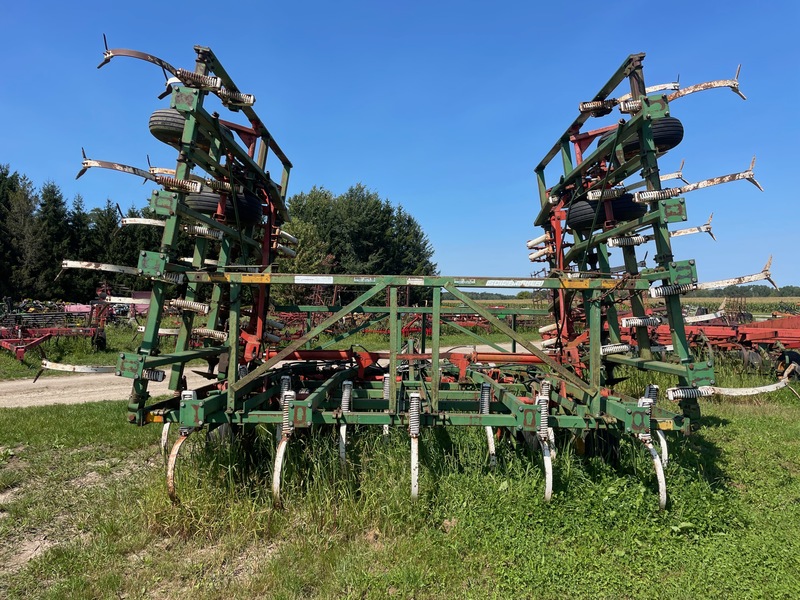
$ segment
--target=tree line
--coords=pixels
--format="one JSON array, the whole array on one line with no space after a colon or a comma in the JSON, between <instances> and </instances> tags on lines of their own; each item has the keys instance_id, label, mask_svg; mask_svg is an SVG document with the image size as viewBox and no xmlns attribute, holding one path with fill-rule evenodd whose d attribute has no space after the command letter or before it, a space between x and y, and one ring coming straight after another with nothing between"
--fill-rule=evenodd
<instances>
[{"instance_id":1,"label":"tree line","mask_svg":"<svg viewBox=\"0 0 800 600\"><path fill-rule=\"evenodd\" d=\"M0 296L20 300L24 298L85 302L94 298L96 289L105 278L111 280L112 288L148 289L148 282L142 278L85 270L72 269L59 277L62 259L67 259L136 266L140 249L158 249L163 230L150 226L120 227L121 210L108 198L102 206L87 211L82 197L78 195L68 204L57 184L49 180L38 191L27 176L11 170L7 164L0 166ZM292 197L287 201L292 218L285 228L300 240L296 258L276 261L275 270L285 272L338 274L347 273L435 275L437 271L430 242L418 222L400 206L395 206L359 183L338 196L320 186ZM314 290L307 286L290 290L276 291L274 301L305 302L310 300ZM131 207L125 213L126 217L156 218L148 207L141 209ZM177 251L182 256L191 256L191 238L181 238Z\"/></svg>"}]
</instances>

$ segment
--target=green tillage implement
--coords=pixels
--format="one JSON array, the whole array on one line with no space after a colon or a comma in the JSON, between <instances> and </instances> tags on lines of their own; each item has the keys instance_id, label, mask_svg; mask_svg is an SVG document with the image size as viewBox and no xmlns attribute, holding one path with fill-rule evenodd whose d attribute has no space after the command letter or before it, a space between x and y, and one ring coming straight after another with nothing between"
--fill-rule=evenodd
<instances>
[{"instance_id":1,"label":"green tillage implement","mask_svg":"<svg viewBox=\"0 0 800 600\"><path fill-rule=\"evenodd\" d=\"M548 275L542 278L432 277L397 275L305 275L272 272L279 255L293 256L294 237L281 229L288 218L285 201L291 164L252 108L255 97L241 93L209 48L196 47L195 71L179 69L151 55L124 49L106 50L103 64L120 55L155 63L173 76L168 85L171 107L184 118L171 143L179 150L175 169L150 169L161 188L153 193L149 204L164 226L159 251L141 251L136 272L152 282L149 311L140 349L119 355L116 374L134 380L127 414L132 424L163 423L162 442L166 453L169 427L174 423L181 433L168 455L167 478L169 494L176 503L175 466L182 445L192 432L224 426L240 431L260 425L276 426L280 441L273 457L273 496L280 503L282 465L296 431L321 426L337 427L341 456L345 457L348 426L367 425L407 428L412 449L412 497L418 495L418 437L422 427L484 427L492 463L498 427L541 447L545 472L545 499L552 495L552 450L556 430L567 430L579 437L604 430L640 441L652 457L659 484L659 506L667 504L663 467L667 459L666 431L691 432L699 415L696 398L715 386L713 360L696 361L686 343L677 293L697 283L694 261L674 260L667 226L687 220L684 198L665 197L648 204L632 218L617 220L597 202L598 232L570 227L567 212L592 191L611 190L636 171L643 171L648 192L661 189L652 124L670 113L666 96L647 96L639 55L630 56L569 129L536 169L542 205L536 221L546 232L531 248L548 261ZM285 343L280 322L267 318L271 286L344 286L359 293L348 305L331 307L297 307L304 312L327 315L297 338ZM550 312L524 307L485 308L463 291L471 288L528 289L549 293L553 300L555 345L545 350L502 318ZM389 319L388 351L332 350L314 341L328 328L357 313L366 313L369 323ZM513 342L514 353L473 334L497 352L442 350L442 320L457 314L478 315ZM620 364L671 375L678 381L669 396L680 399L680 414L662 407L657 386L649 386L636 398L614 391L613 367ZM677 361L657 360L648 341L643 294L664 293ZM626 270L620 274L609 267L607 242L648 230L657 248L656 267L639 271L635 246L622 246ZM580 128L587 119L623 104L632 116L584 159ZM629 301L634 317L641 319L636 346L621 343L617 312L620 300ZM158 336L163 310L168 304L181 310L180 328L173 348ZM420 313L431 326L430 340L402 340L402 317ZM209 385L189 390L184 375L186 364L198 358L207 362ZM245 114L249 127L222 120L205 105L214 98L232 112ZM148 394L148 382L167 378L175 396L155 403ZM398 290L411 287L422 293L430 305L416 307L399 305ZM543 175L549 161L560 154L565 172L550 189ZM194 248L190 263L180 261L176 245L181 235L189 235ZM254 222L239 218L249 198L257 198L262 217ZM265 167L270 149L283 170L280 185L274 183ZM608 100L612 90L628 79L633 100ZM219 194L219 204L212 210L193 199L198 192ZM443 291L462 302L460 307L442 306ZM626 158L623 151L634 137L641 150ZM193 327L197 313L207 315L206 327ZM243 289L250 288L253 306L243 306ZM113 164L84 160L84 168ZM364 328L363 321L337 340ZM573 163L571 144L576 142L577 164ZM139 170L113 167L133 175Z\"/></svg>"}]
</instances>

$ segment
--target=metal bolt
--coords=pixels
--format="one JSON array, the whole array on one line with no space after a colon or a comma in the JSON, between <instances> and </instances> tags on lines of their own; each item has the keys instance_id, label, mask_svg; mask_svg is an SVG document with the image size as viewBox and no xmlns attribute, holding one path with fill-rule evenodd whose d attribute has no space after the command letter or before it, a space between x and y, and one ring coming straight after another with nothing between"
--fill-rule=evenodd
<instances>
[{"instance_id":1,"label":"metal bolt","mask_svg":"<svg viewBox=\"0 0 800 600\"><path fill-rule=\"evenodd\" d=\"M115 374L117 375L115 376L121 376L121 371L117 370Z\"/></svg>"},{"instance_id":2,"label":"metal bolt","mask_svg":"<svg viewBox=\"0 0 800 600\"><path fill-rule=\"evenodd\" d=\"M305 425L310 427L312 423L311 421L307 421L306 423L307 424Z\"/></svg>"},{"instance_id":3,"label":"metal bolt","mask_svg":"<svg viewBox=\"0 0 800 600\"><path fill-rule=\"evenodd\" d=\"M181 402L181 407L184 408L186 407L186 403L185 402Z\"/></svg>"},{"instance_id":4,"label":"metal bolt","mask_svg":"<svg viewBox=\"0 0 800 600\"><path fill-rule=\"evenodd\" d=\"M522 411L524 410L522 406L520 406L519 409L520 412L524 412Z\"/></svg>"},{"instance_id":5,"label":"metal bolt","mask_svg":"<svg viewBox=\"0 0 800 600\"><path fill-rule=\"evenodd\" d=\"M688 261L690 265L694 265L695 263L694 259L691 259Z\"/></svg>"},{"instance_id":6,"label":"metal bolt","mask_svg":"<svg viewBox=\"0 0 800 600\"><path fill-rule=\"evenodd\" d=\"M143 256L147 255L146 254L146 251L141 251L140 255Z\"/></svg>"},{"instance_id":7,"label":"metal bolt","mask_svg":"<svg viewBox=\"0 0 800 600\"><path fill-rule=\"evenodd\" d=\"M631 409L627 409L627 414L632 414L632 410Z\"/></svg>"},{"instance_id":8,"label":"metal bolt","mask_svg":"<svg viewBox=\"0 0 800 600\"><path fill-rule=\"evenodd\" d=\"M294 408L294 403L289 403L289 408Z\"/></svg>"},{"instance_id":9,"label":"metal bolt","mask_svg":"<svg viewBox=\"0 0 800 600\"><path fill-rule=\"evenodd\" d=\"M205 423L204 422L203 420L199 420L198 423L199 426L201 426Z\"/></svg>"},{"instance_id":10,"label":"metal bolt","mask_svg":"<svg viewBox=\"0 0 800 600\"><path fill-rule=\"evenodd\" d=\"M125 355L124 353L120 353L119 356L119 358L124 359Z\"/></svg>"}]
</instances>

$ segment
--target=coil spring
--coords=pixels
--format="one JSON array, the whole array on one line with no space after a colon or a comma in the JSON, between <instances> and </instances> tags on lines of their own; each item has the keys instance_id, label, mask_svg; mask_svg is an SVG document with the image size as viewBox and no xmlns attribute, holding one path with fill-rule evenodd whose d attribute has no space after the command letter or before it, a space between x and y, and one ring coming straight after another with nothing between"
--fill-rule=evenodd
<instances>
[{"instance_id":1,"label":"coil spring","mask_svg":"<svg viewBox=\"0 0 800 600\"><path fill-rule=\"evenodd\" d=\"M616 104L616 100L612 99L604 100L585 102L579 103L579 109L580 113L603 111L611 110Z\"/></svg>"},{"instance_id":2,"label":"coil spring","mask_svg":"<svg viewBox=\"0 0 800 600\"><path fill-rule=\"evenodd\" d=\"M489 408L491 396L491 385L487 383L483 383L481 386L479 406L479 410L480 414L489 414Z\"/></svg>"},{"instance_id":3,"label":"coil spring","mask_svg":"<svg viewBox=\"0 0 800 600\"><path fill-rule=\"evenodd\" d=\"M682 294L696 289L698 285L693 283L691 284L679 284L669 285L651 288L649 292L651 298L659 298L672 295Z\"/></svg>"},{"instance_id":4,"label":"coil spring","mask_svg":"<svg viewBox=\"0 0 800 600\"><path fill-rule=\"evenodd\" d=\"M608 241L608 247L620 247L635 246L643 244L649 241L647 237L642 235L633 235L635 236L630 236L610 238Z\"/></svg>"},{"instance_id":5,"label":"coil spring","mask_svg":"<svg viewBox=\"0 0 800 600\"><path fill-rule=\"evenodd\" d=\"M218 95L223 102L223 104L234 104L246 106L252 106L255 102L255 96L251 94L247 94L235 92L224 88L218 91Z\"/></svg>"},{"instance_id":6,"label":"coil spring","mask_svg":"<svg viewBox=\"0 0 800 600\"><path fill-rule=\"evenodd\" d=\"M161 274L159 278L170 283L179 284L183 284L186 278L182 273L172 272L167 272Z\"/></svg>"},{"instance_id":7,"label":"coil spring","mask_svg":"<svg viewBox=\"0 0 800 600\"><path fill-rule=\"evenodd\" d=\"M659 201L675 197L679 195L680 191L676 188L665 188L667 189L636 192L634 195L633 202L643 203Z\"/></svg>"},{"instance_id":8,"label":"coil spring","mask_svg":"<svg viewBox=\"0 0 800 600\"><path fill-rule=\"evenodd\" d=\"M190 235L212 239L221 240L223 236L222 232L218 230L207 227L195 225L184 226L184 231Z\"/></svg>"},{"instance_id":9,"label":"coil spring","mask_svg":"<svg viewBox=\"0 0 800 600\"><path fill-rule=\"evenodd\" d=\"M291 376L285 375L280 377L280 385L281 399L284 393L290 390L291 384Z\"/></svg>"},{"instance_id":10,"label":"coil spring","mask_svg":"<svg viewBox=\"0 0 800 600\"><path fill-rule=\"evenodd\" d=\"M206 185L213 190L219 192L227 192L229 193L233 191L233 187L230 183L216 180L212 179L206 179ZM237 188L237 192L239 191Z\"/></svg>"},{"instance_id":11,"label":"coil spring","mask_svg":"<svg viewBox=\"0 0 800 600\"><path fill-rule=\"evenodd\" d=\"M201 186L200 182L196 181L179 179L163 175L156 175L154 178L157 183L167 189L188 193L199 193L201 190Z\"/></svg>"},{"instance_id":12,"label":"coil spring","mask_svg":"<svg viewBox=\"0 0 800 600\"><path fill-rule=\"evenodd\" d=\"M632 113L641 111L642 107L642 102L639 100L628 100L620 103L619 108L620 112L625 113Z\"/></svg>"},{"instance_id":13,"label":"coil spring","mask_svg":"<svg viewBox=\"0 0 800 600\"><path fill-rule=\"evenodd\" d=\"M418 437L420 432L420 420L421 404L420 395L417 393L412 393L410 396L409 425L409 429L411 437Z\"/></svg>"},{"instance_id":14,"label":"coil spring","mask_svg":"<svg viewBox=\"0 0 800 600\"><path fill-rule=\"evenodd\" d=\"M351 401L353 386L353 382L348 380L342 383L342 393L341 408L342 412L350 412L351 408Z\"/></svg>"},{"instance_id":15,"label":"coil spring","mask_svg":"<svg viewBox=\"0 0 800 600\"><path fill-rule=\"evenodd\" d=\"M176 69L176 76L186 85L190 87L196 87L214 89L219 89L221 86L221 79L218 77L203 75L182 68Z\"/></svg>"},{"instance_id":16,"label":"coil spring","mask_svg":"<svg viewBox=\"0 0 800 600\"><path fill-rule=\"evenodd\" d=\"M537 403L540 409L540 421L538 433L543 439L547 439L549 428L549 404L551 388L551 383L546 380L541 383L540 391L537 397Z\"/></svg>"},{"instance_id":17,"label":"coil spring","mask_svg":"<svg viewBox=\"0 0 800 600\"><path fill-rule=\"evenodd\" d=\"M628 344L620 343L618 344L610 344L601 346L601 355L604 356L612 354L616 354L625 353L631 350L631 346Z\"/></svg>"},{"instance_id":18,"label":"coil spring","mask_svg":"<svg viewBox=\"0 0 800 600\"><path fill-rule=\"evenodd\" d=\"M667 396L669 400L694 399L701 397L707 397L713 395L713 390L711 387L703 386L698 388L671 388L667 390Z\"/></svg>"},{"instance_id":19,"label":"coil spring","mask_svg":"<svg viewBox=\"0 0 800 600\"><path fill-rule=\"evenodd\" d=\"M149 381L159 382L163 382L166 375L165 371L156 369L151 369L147 368L142 371L142 378Z\"/></svg>"},{"instance_id":20,"label":"coil spring","mask_svg":"<svg viewBox=\"0 0 800 600\"><path fill-rule=\"evenodd\" d=\"M596 190L592 190L587 193L588 200L592 200L609 199L618 198L626 192L625 188L608 188L610 189Z\"/></svg>"},{"instance_id":21,"label":"coil spring","mask_svg":"<svg viewBox=\"0 0 800 600\"><path fill-rule=\"evenodd\" d=\"M650 399L655 403L657 399L658 394L659 390L659 386L655 384L648 384L645 389L644 396Z\"/></svg>"},{"instance_id":22,"label":"coil spring","mask_svg":"<svg viewBox=\"0 0 800 600\"><path fill-rule=\"evenodd\" d=\"M224 331L220 331L207 328L197 328L192 331L193 335L204 338L207 338L223 342L227 341L228 333Z\"/></svg>"},{"instance_id":23,"label":"coil spring","mask_svg":"<svg viewBox=\"0 0 800 600\"><path fill-rule=\"evenodd\" d=\"M658 317L630 317L621 319L621 323L622 327L642 327L657 326L661 324L661 319Z\"/></svg>"},{"instance_id":24,"label":"coil spring","mask_svg":"<svg viewBox=\"0 0 800 600\"><path fill-rule=\"evenodd\" d=\"M388 401L390 393L390 375L386 373L383 377L383 400Z\"/></svg>"},{"instance_id":25,"label":"coil spring","mask_svg":"<svg viewBox=\"0 0 800 600\"><path fill-rule=\"evenodd\" d=\"M288 390L281 395L282 419L282 429L283 435L288 435L291 430L292 424L289 417L290 406L288 406L296 400L296 392Z\"/></svg>"},{"instance_id":26,"label":"coil spring","mask_svg":"<svg viewBox=\"0 0 800 600\"><path fill-rule=\"evenodd\" d=\"M206 316L210 311L210 305L200 302L190 301L183 299L174 299L169 301L169 305L172 307L195 312Z\"/></svg>"}]
</instances>

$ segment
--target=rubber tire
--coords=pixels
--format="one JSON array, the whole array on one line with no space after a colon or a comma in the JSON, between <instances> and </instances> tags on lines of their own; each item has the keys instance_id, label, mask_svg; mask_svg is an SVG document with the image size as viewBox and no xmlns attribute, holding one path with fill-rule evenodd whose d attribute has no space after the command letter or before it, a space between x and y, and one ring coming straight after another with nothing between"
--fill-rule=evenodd
<instances>
[{"instance_id":1,"label":"rubber tire","mask_svg":"<svg viewBox=\"0 0 800 600\"><path fill-rule=\"evenodd\" d=\"M167 109L157 109L151 115L149 121L149 128L151 133L156 139L174 147L180 144L185 124L185 117L176 109L171 108Z\"/></svg>"},{"instance_id":2,"label":"rubber tire","mask_svg":"<svg viewBox=\"0 0 800 600\"><path fill-rule=\"evenodd\" d=\"M658 153L663 153L675 147L682 141L684 134L684 129L680 120L673 117L666 117L652 121L652 133L654 142ZM640 152L639 137L635 135L622 142L623 153L626 159L632 158ZM599 137L598 144L602 143L616 134L616 131L610 131Z\"/></svg>"},{"instance_id":3,"label":"rubber tire","mask_svg":"<svg viewBox=\"0 0 800 600\"><path fill-rule=\"evenodd\" d=\"M157 139L175 148L179 148L183 134L185 123L185 118L183 114L173 107L168 109L157 109L151 115L149 121L149 128L152 135ZM202 133L198 135L197 144L201 149L208 151L210 147L208 138ZM232 137L233 135L229 128L222 126Z\"/></svg>"},{"instance_id":4,"label":"rubber tire","mask_svg":"<svg viewBox=\"0 0 800 600\"><path fill-rule=\"evenodd\" d=\"M590 229L594 220L599 201L582 200L573 203L568 209L566 220L567 226L578 231L585 231ZM615 219L619 222L634 220L644 216L647 212L647 204L633 202L633 194L624 194L619 197L605 202L610 202ZM601 229L605 221L605 211L601 206L594 229Z\"/></svg>"},{"instance_id":5,"label":"rubber tire","mask_svg":"<svg viewBox=\"0 0 800 600\"><path fill-rule=\"evenodd\" d=\"M257 196L246 191L243 197L239 195L237 205L241 224L252 224L260 221L262 214L261 203ZM197 194L188 194L185 198L185 204L191 209L204 214L212 214L216 213L220 195L212 191L204 191ZM229 197L226 203L226 216L229 223L235 223L235 214L233 204Z\"/></svg>"}]
</instances>

